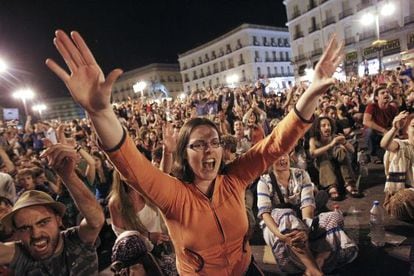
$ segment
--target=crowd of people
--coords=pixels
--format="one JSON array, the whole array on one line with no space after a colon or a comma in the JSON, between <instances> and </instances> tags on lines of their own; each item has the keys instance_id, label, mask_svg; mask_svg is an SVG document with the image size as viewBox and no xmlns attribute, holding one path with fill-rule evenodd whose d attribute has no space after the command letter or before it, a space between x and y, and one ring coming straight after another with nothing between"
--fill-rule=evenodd
<instances>
[{"instance_id":1,"label":"crowd of people","mask_svg":"<svg viewBox=\"0 0 414 276\"><path fill-rule=\"evenodd\" d=\"M414 222L414 191L412 187L414 156L414 120L411 114L414 103L414 71L405 66L371 75L347 77L347 81L337 81L331 77L342 60L342 45L333 37L315 68L315 76L309 85L303 83L281 90L271 90L263 80L237 87L211 87L194 91L184 99L153 101L149 99L129 99L125 102L111 103L111 86L123 72L116 68L106 79L80 34L56 31L55 45L69 69L69 74L51 59L45 63L67 86L73 98L86 110L89 117L69 122L47 121L34 122L29 116L21 129L11 122L1 127L0 148L0 274L13 275L95 275L108 264L103 259L111 259L111 269L118 275L262 275L252 256L249 240L258 224L282 272L321 276L351 262L358 256L358 245L344 232L344 217L326 207L328 200L337 201L351 197L365 199L356 182L362 163L386 161L385 205L387 212L402 220ZM105 238L103 229L117 237L116 241ZM111 251L109 257L104 255L105 247Z\"/></svg>"}]
</instances>

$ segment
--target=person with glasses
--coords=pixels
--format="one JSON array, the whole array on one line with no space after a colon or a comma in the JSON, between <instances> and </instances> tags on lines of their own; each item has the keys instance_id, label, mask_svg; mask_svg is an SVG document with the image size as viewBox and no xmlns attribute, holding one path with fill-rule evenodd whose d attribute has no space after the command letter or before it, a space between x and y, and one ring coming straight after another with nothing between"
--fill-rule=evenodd
<instances>
[{"instance_id":1,"label":"person with glasses","mask_svg":"<svg viewBox=\"0 0 414 276\"><path fill-rule=\"evenodd\" d=\"M105 78L101 69L80 34L74 31L69 36L59 29L55 34L54 44L68 66L70 74L51 59L47 59L46 64L66 85L75 101L85 109L94 126L99 138L101 146L129 185L151 200L163 213L176 253L178 271L180 275L262 275L252 259L251 249L245 236L248 229L248 223L244 203L245 188L259 176L281 155L292 150L298 140L310 128L314 111L319 98L334 82L332 75L342 59L342 45L333 37L316 67L313 83L301 97L294 108L278 125L269 136L260 141L243 155L224 167L223 151L217 126L211 121L205 118L193 118L186 122L180 130L175 152L165 153L174 156L173 176L164 173L153 166L136 148L133 141L119 122L110 104L112 86L122 73L121 69L115 69ZM164 136L164 143L171 138Z\"/></svg>"}]
</instances>

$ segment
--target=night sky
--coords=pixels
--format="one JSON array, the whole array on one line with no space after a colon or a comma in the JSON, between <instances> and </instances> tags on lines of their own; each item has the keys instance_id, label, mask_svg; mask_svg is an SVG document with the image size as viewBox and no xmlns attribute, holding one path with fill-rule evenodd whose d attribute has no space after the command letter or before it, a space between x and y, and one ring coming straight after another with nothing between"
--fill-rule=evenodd
<instances>
[{"instance_id":1,"label":"night sky","mask_svg":"<svg viewBox=\"0 0 414 276\"><path fill-rule=\"evenodd\" d=\"M160 0L128 1L114 0L110 1L74 0L61 1L37 0L0 0L0 57L6 60L11 66L7 74L0 76L0 103L6 106L16 103L6 99L13 91L25 85L31 86L41 100L69 95L65 87L44 64L46 58L51 57L63 64L53 45L54 30L60 28L66 31L77 30L82 34L106 74L112 69L118 67L126 71L155 62L177 63L177 55L198 46L227 32L243 23L260 24L285 27L286 13L282 0L245 1L227 0L190 0L176 1Z\"/></svg>"}]
</instances>

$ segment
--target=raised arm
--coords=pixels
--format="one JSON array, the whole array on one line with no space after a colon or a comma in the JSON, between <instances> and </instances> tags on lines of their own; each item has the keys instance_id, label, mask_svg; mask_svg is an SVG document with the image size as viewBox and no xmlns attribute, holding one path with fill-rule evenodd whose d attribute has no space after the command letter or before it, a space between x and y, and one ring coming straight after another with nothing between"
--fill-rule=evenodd
<instances>
[{"instance_id":1,"label":"raised arm","mask_svg":"<svg viewBox=\"0 0 414 276\"><path fill-rule=\"evenodd\" d=\"M111 72L106 80L101 69L81 36L76 32L71 32L71 39L64 31L58 30L55 34L54 44L64 60L69 69L70 75L52 59L47 59L46 64L66 85L75 101L79 103L87 112L104 147L109 149L115 147L121 140L123 134L122 127L115 114L110 103L111 89L117 78L122 74L122 70L116 69Z\"/></svg>"},{"instance_id":2,"label":"raised arm","mask_svg":"<svg viewBox=\"0 0 414 276\"><path fill-rule=\"evenodd\" d=\"M89 244L94 244L104 223L104 215L101 207L91 192L77 175L75 169L77 162L79 158L75 149L69 145L57 144L49 147L42 155L42 157L47 157L50 164L61 178L64 184L68 190L77 207L84 218L81 222L79 228L79 236L84 243Z\"/></svg>"},{"instance_id":3,"label":"raised arm","mask_svg":"<svg viewBox=\"0 0 414 276\"><path fill-rule=\"evenodd\" d=\"M335 83L333 76L334 72L341 62L343 58L343 43L338 44L335 33L330 40L327 47L324 52L316 66L315 69L314 77L311 84L299 99L296 105L296 108L300 116L306 120L310 119L314 113L315 109L317 106L319 98L322 94L326 92L329 87Z\"/></svg>"},{"instance_id":4,"label":"raised arm","mask_svg":"<svg viewBox=\"0 0 414 276\"><path fill-rule=\"evenodd\" d=\"M100 140L102 146L107 152L111 160L126 180L127 183L147 196L152 200L160 207L162 206L166 208L175 202L172 197L179 188L164 184L179 181L171 181L172 178L164 174L159 170L150 164L137 149L133 142L123 129L113 110L110 101L111 93L111 89L115 81L122 73L121 69L116 69L111 72L106 79L91 52L82 38L77 32L72 32L70 37L59 29L54 40L54 44L64 60L70 72L67 72L55 62L50 59L45 60L47 65L66 85L75 101L81 105L86 111Z\"/></svg>"},{"instance_id":5,"label":"raised arm","mask_svg":"<svg viewBox=\"0 0 414 276\"><path fill-rule=\"evenodd\" d=\"M248 152L231 164L229 166L229 173L236 175L244 184L249 183L265 171L279 156L292 150L298 141L310 127L311 120L320 96L335 82L332 76L342 59L342 52L343 44L339 45L336 40L336 36L333 36L327 48L316 66L314 78L312 83L303 94L296 105L295 109L290 112L277 126L270 135L253 146ZM250 165L255 163L255 167Z\"/></svg>"},{"instance_id":6,"label":"raised arm","mask_svg":"<svg viewBox=\"0 0 414 276\"><path fill-rule=\"evenodd\" d=\"M395 117L392 124L392 128L387 132L385 134L381 140L380 145L382 148L388 151L395 152L399 149L399 144L395 141L393 140L400 129L405 125L407 117L410 114L406 111L402 111Z\"/></svg>"}]
</instances>

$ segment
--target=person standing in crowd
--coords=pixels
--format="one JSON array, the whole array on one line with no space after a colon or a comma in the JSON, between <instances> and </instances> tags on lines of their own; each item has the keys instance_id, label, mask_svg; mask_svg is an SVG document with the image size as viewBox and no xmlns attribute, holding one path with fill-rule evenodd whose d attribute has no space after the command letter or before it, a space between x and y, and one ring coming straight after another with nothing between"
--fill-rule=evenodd
<instances>
[{"instance_id":1,"label":"person standing in crowd","mask_svg":"<svg viewBox=\"0 0 414 276\"><path fill-rule=\"evenodd\" d=\"M96 251L96 240L104 222L104 216L101 208L94 196L77 176L75 172L75 168L78 157L75 149L69 145L57 144L48 148L43 154L62 179L84 218L79 226L74 227L61 231L62 223L62 217L65 211L65 206L55 201L46 193L39 191L28 191L22 194L13 207L10 213L3 217L1 221L6 227L12 228L15 232L16 239L22 242L0 243L0 264L8 264L16 275L98 275L98 261Z\"/></svg>"},{"instance_id":2,"label":"person standing in crowd","mask_svg":"<svg viewBox=\"0 0 414 276\"><path fill-rule=\"evenodd\" d=\"M356 245L343 231L344 220L342 215L336 212L325 212L315 216L317 209L321 210L327 202L328 198L325 191L317 191L306 170L290 167L290 159L288 154L284 154L274 162L271 172L262 176L258 184L258 217L262 219L264 241L271 247L276 260L282 271L289 273L302 273L306 271L313 275L321 275L353 261L359 252Z\"/></svg>"},{"instance_id":3,"label":"person standing in crowd","mask_svg":"<svg viewBox=\"0 0 414 276\"><path fill-rule=\"evenodd\" d=\"M79 33L73 31L70 38L65 32L58 30L54 42L70 70L70 75L51 59L47 59L46 64L67 86L73 98L87 111L101 142L101 147L105 149L109 157L129 185L136 189L155 203L164 214L177 257L177 267L180 275L188 275L196 273L207 275L261 275L252 258L251 249L245 237L248 227L247 219L244 209L244 191L251 182L260 175L281 155L293 149L297 141L309 129L315 108L319 98L334 82L332 76L342 59L343 44L339 45L334 34L316 67L312 84L300 98L292 110L278 125L268 137L259 142L246 153L223 169L221 142L216 125L206 118L194 118L186 122L180 130L175 155L174 178L154 167L136 148L133 141L122 127L113 111L110 101L112 85L123 72L119 69L113 70L106 79L92 54Z\"/></svg>"},{"instance_id":4,"label":"person standing in crowd","mask_svg":"<svg viewBox=\"0 0 414 276\"><path fill-rule=\"evenodd\" d=\"M384 154L380 147L380 142L383 136L388 130L392 126L392 122L394 118L398 113L398 108L391 102L391 98L387 86L380 84L374 91L374 102L369 104L366 108L363 118L363 124L365 127L365 136L366 142L368 146L369 153L373 159L372 161L379 164L382 163L383 155Z\"/></svg>"}]
</instances>

